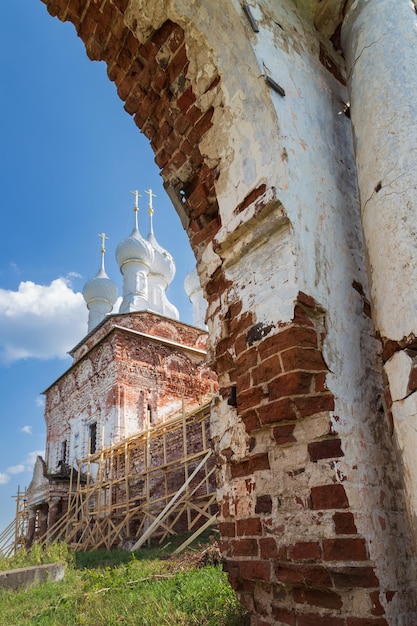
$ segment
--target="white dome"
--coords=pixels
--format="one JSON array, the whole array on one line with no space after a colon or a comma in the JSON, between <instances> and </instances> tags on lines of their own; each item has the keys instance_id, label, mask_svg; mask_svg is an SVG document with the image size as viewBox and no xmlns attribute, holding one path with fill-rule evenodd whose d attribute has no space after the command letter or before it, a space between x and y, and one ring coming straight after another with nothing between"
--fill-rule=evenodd
<instances>
[{"instance_id":1,"label":"white dome","mask_svg":"<svg viewBox=\"0 0 417 626\"><path fill-rule=\"evenodd\" d=\"M190 298L192 294L193 294L201 290L201 286L199 280L199 279L196 267L185 277L184 284L184 288L187 295Z\"/></svg>"},{"instance_id":2,"label":"white dome","mask_svg":"<svg viewBox=\"0 0 417 626\"><path fill-rule=\"evenodd\" d=\"M186 276L184 283L184 287L193 307L193 311L194 325L200 328L206 328L205 318L207 307L207 303L204 297L203 289L201 287L196 267Z\"/></svg>"},{"instance_id":3,"label":"white dome","mask_svg":"<svg viewBox=\"0 0 417 626\"><path fill-rule=\"evenodd\" d=\"M113 308L118 296L118 290L115 284L107 275L103 268L101 268L94 278L90 279L84 286L82 292L84 299L86 301L87 307L93 300L103 300L109 303Z\"/></svg>"},{"instance_id":4,"label":"white dome","mask_svg":"<svg viewBox=\"0 0 417 626\"><path fill-rule=\"evenodd\" d=\"M152 231L147 235L147 239L153 250L153 260L149 271L153 274L162 276L166 283L170 284L174 277L176 269L173 258L157 241Z\"/></svg>"},{"instance_id":5,"label":"white dome","mask_svg":"<svg viewBox=\"0 0 417 626\"><path fill-rule=\"evenodd\" d=\"M133 230L131 235L119 243L116 250L116 260L120 268L127 262L132 261L139 261L150 267L153 257L153 251L150 245L141 235L138 229L136 226Z\"/></svg>"}]
</instances>

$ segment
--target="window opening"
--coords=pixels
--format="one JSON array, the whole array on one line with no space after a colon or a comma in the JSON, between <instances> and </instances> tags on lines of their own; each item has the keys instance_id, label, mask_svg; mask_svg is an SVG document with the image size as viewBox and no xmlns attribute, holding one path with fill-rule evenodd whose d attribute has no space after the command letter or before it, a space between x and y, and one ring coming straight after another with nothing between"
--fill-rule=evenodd
<instances>
[{"instance_id":1,"label":"window opening","mask_svg":"<svg viewBox=\"0 0 417 626\"><path fill-rule=\"evenodd\" d=\"M64 440L61 444L60 457L60 461L63 465L64 464L67 462L67 451L68 453L67 446L67 440Z\"/></svg>"},{"instance_id":2,"label":"window opening","mask_svg":"<svg viewBox=\"0 0 417 626\"><path fill-rule=\"evenodd\" d=\"M152 422L152 408L150 404L148 404L147 407L147 423L149 426Z\"/></svg>"},{"instance_id":3,"label":"window opening","mask_svg":"<svg viewBox=\"0 0 417 626\"><path fill-rule=\"evenodd\" d=\"M97 448L97 423L95 422L89 426L89 454L93 454L96 452Z\"/></svg>"}]
</instances>

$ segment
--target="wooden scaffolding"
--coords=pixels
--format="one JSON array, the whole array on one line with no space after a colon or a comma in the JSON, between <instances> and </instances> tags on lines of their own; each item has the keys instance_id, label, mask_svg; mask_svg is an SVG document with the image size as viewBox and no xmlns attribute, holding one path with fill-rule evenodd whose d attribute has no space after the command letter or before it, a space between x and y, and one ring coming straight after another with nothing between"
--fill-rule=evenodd
<instances>
[{"instance_id":1,"label":"wooden scaffolding","mask_svg":"<svg viewBox=\"0 0 417 626\"><path fill-rule=\"evenodd\" d=\"M15 518L0 534L0 555L6 557L12 556L22 548L25 547L27 531L28 529L28 511L26 505L26 490L21 491L19 485L17 495L15 496L16 502L16 514Z\"/></svg>"},{"instance_id":2,"label":"wooden scaffolding","mask_svg":"<svg viewBox=\"0 0 417 626\"><path fill-rule=\"evenodd\" d=\"M176 533L200 530L215 522L217 511L215 492L215 463L209 437L210 406L208 402L189 414L184 413L165 422L151 427L140 433L78 461L70 476L67 510L39 541L63 540L75 550L86 550L100 548L126 547L136 549L152 539L162 543L168 536Z\"/></svg>"}]
</instances>

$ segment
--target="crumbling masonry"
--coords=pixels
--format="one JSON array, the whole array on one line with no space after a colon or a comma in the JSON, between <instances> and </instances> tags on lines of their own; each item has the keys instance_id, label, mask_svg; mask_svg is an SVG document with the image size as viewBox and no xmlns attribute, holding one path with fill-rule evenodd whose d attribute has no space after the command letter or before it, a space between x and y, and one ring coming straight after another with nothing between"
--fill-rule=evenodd
<instances>
[{"instance_id":1,"label":"crumbling masonry","mask_svg":"<svg viewBox=\"0 0 417 626\"><path fill-rule=\"evenodd\" d=\"M373 626L417 624L415 554L417 527L417 390L416 189L417 132L415 62L417 47L417 17L412 0L248 0L247 5L234 0L44 0L50 13L73 23L92 60L104 60L127 112L150 141L167 190L181 218L198 261L199 274L208 301L209 357L219 377L220 391L212 413L212 434L216 445L222 548L232 585L253 613L252 626L280 625Z\"/></svg>"}]
</instances>

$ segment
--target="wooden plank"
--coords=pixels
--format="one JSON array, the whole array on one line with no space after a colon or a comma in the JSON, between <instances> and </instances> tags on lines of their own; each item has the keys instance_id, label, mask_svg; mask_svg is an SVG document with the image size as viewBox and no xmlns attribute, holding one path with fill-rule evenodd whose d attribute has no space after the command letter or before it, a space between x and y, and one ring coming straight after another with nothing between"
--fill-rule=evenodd
<instances>
[{"instance_id":1,"label":"wooden plank","mask_svg":"<svg viewBox=\"0 0 417 626\"><path fill-rule=\"evenodd\" d=\"M179 553L183 551L189 545L211 525L217 524L217 513L207 520L205 524L200 527L182 544L173 552L174 555Z\"/></svg>"},{"instance_id":2,"label":"wooden plank","mask_svg":"<svg viewBox=\"0 0 417 626\"><path fill-rule=\"evenodd\" d=\"M212 450L209 450L208 452L194 471L189 477L183 484L153 523L142 536L134 545L131 549L131 551L138 550L143 544L151 535L153 531L157 526L159 522L168 514L173 505L178 499L186 489L191 481L212 454Z\"/></svg>"}]
</instances>

